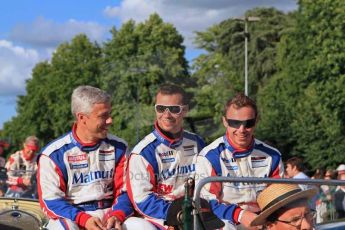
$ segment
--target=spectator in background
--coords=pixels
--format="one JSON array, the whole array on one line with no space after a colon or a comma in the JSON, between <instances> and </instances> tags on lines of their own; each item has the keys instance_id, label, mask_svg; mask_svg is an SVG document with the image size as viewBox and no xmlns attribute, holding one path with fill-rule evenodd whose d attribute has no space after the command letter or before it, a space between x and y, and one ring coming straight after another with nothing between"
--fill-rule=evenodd
<instances>
[{"instance_id":1,"label":"spectator in background","mask_svg":"<svg viewBox=\"0 0 345 230\"><path fill-rule=\"evenodd\" d=\"M335 218L335 211L334 202L333 200L336 188L335 186L323 185L320 186L319 196L316 204L317 216L317 223L321 223L327 221L336 219ZM325 173L323 178L320 179L329 180L335 179L335 174L333 170L332 169L328 169Z\"/></svg>"},{"instance_id":2,"label":"spectator in background","mask_svg":"<svg viewBox=\"0 0 345 230\"><path fill-rule=\"evenodd\" d=\"M4 154L4 148L10 147L9 146L9 144L5 141L0 140L0 168L1 168L5 167L6 161Z\"/></svg>"},{"instance_id":3,"label":"spectator in background","mask_svg":"<svg viewBox=\"0 0 345 230\"><path fill-rule=\"evenodd\" d=\"M345 186L338 186L334 195L334 201L336 212L336 217L339 218L345 218ZM345 164L340 164L337 169L338 175L338 179L341 180L345 180Z\"/></svg>"},{"instance_id":4,"label":"spectator in background","mask_svg":"<svg viewBox=\"0 0 345 230\"><path fill-rule=\"evenodd\" d=\"M311 178L312 179L323 179L325 173L324 169L320 168L317 168L315 172Z\"/></svg>"},{"instance_id":5,"label":"spectator in background","mask_svg":"<svg viewBox=\"0 0 345 230\"><path fill-rule=\"evenodd\" d=\"M225 134L214 141L200 152L197 159L196 170L196 185L202 178L215 176L240 177L259 177L282 178L284 171L280 152L276 149L253 137L258 120L258 110L255 102L241 92L227 101L224 107L222 122L226 130ZM256 201L257 194L267 186L266 184L238 183L223 183L213 182L204 186L201 192L201 196L209 201L214 213L227 224L224 229L238 229L245 228L256 229L256 227L249 227L252 220L257 216L256 212L260 211L259 207Z\"/></svg>"},{"instance_id":6,"label":"spectator in background","mask_svg":"<svg viewBox=\"0 0 345 230\"><path fill-rule=\"evenodd\" d=\"M287 178L302 179L311 179L303 172L305 171L305 167L302 159L298 157L292 157L286 161L286 165L285 169L286 171L286 175L289 177ZM317 195L314 197L309 202L310 208L314 210L316 209L316 202L318 198ZM316 187L311 185L305 184L299 184L300 188L303 190L311 189Z\"/></svg>"},{"instance_id":7,"label":"spectator in background","mask_svg":"<svg viewBox=\"0 0 345 230\"><path fill-rule=\"evenodd\" d=\"M5 167L6 161L4 154L4 148L10 147L9 146L9 144L7 142L0 140L0 197L4 196L5 193L7 189L6 181L7 179L6 171Z\"/></svg>"},{"instance_id":8,"label":"spectator in background","mask_svg":"<svg viewBox=\"0 0 345 230\"><path fill-rule=\"evenodd\" d=\"M5 166L7 171L8 179L8 188L6 192L5 197L14 197L16 198L23 197L25 193L27 198L33 198L31 194L26 193L31 190L33 185L31 180L36 173L37 167L36 158L36 154L39 149L39 139L35 136L28 136L23 144L23 149L16 152L10 156Z\"/></svg>"},{"instance_id":9,"label":"spectator in background","mask_svg":"<svg viewBox=\"0 0 345 230\"><path fill-rule=\"evenodd\" d=\"M286 165L285 169L286 171L286 175L289 177L287 178L304 179L311 179L303 172L305 171L305 167L302 159L298 157L292 157L286 161ZM301 184L299 185L303 191L309 188L309 186L305 184Z\"/></svg>"}]
</instances>

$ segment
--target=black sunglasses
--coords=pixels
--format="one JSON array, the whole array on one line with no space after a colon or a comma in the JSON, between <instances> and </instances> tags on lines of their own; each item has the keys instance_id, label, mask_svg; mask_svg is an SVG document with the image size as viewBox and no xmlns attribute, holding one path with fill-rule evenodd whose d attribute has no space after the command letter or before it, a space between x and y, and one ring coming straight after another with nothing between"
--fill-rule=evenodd
<instances>
[{"instance_id":1,"label":"black sunglasses","mask_svg":"<svg viewBox=\"0 0 345 230\"><path fill-rule=\"evenodd\" d=\"M180 114L183 110L184 106L182 105L162 105L156 104L155 107L155 111L158 113L164 113L167 109L172 114Z\"/></svg>"},{"instance_id":2,"label":"black sunglasses","mask_svg":"<svg viewBox=\"0 0 345 230\"><path fill-rule=\"evenodd\" d=\"M251 127L255 126L256 120L256 118L252 118L254 119L242 120L237 120L231 119L227 119L227 122L230 127L235 128L237 129L241 127L242 124L245 128L253 128Z\"/></svg>"}]
</instances>

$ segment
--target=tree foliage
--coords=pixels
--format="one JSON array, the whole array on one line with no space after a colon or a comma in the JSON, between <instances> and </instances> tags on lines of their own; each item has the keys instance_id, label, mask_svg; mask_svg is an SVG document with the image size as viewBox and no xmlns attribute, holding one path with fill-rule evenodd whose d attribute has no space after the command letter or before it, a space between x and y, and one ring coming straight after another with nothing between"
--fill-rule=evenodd
<instances>
[{"instance_id":1,"label":"tree foliage","mask_svg":"<svg viewBox=\"0 0 345 230\"><path fill-rule=\"evenodd\" d=\"M208 117L213 117L213 126L219 126L213 129L213 134L208 126L199 128L202 133L206 132L210 140L224 131L220 119L225 101L236 93L244 90L244 34L245 26L243 20L233 19L228 19L207 29L205 32L197 32L196 45L208 52L201 55L195 60L193 76L196 80L199 86L195 91L195 108L193 112L194 116L203 118ZM261 21L253 22L248 22L248 31L250 35L248 44L249 88L249 95L254 99L259 88L267 82L277 71L276 63L277 45L285 31L292 25L290 16L283 13L273 8L257 8L246 12L245 17L259 17Z\"/></svg>"},{"instance_id":2,"label":"tree foliage","mask_svg":"<svg viewBox=\"0 0 345 230\"><path fill-rule=\"evenodd\" d=\"M118 135L125 138L132 146L151 130L153 125L154 113L153 107L156 91L159 85L166 82L175 83L188 88L193 84L189 75L187 62L184 56L185 48L182 44L184 39L177 31L173 25L164 22L157 14L152 14L147 21L137 24L133 21L129 21L122 26L120 30L112 29L112 39L104 44L104 58L102 62L102 85L107 91L111 93L113 100L113 124L112 131Z\"/></svg>"},{"instance_id":3,"label":"tree foliage","mask_svg":"<svg viewBox=\"0 0 345 230\"><path fill-rule=\"evenodd\" d=\"M5 123L3 135L11 138L12 142L17 143L21 143L28 135L36 135L44 144L61 135L69 130L73 121L70 106L70 99L72 91L76 86L84 84L99 86L100 65L101 50L97 44L92 44L85 35L78 35L69 43L64 43L59 46L54 54L50 64L46 61L36 65L32 73L32 79L28 80L26 86L26 96L18 96L17 107L17 115L12 121Z\"/></svg>"},{"instance_id":4,"label":"tree foliage","mask_svg":"<svg viewBox=\"0 0 345 230\"><path fill-rule=\"evenodd\" d=\"M280 56L278 61L281 71L264 88L260 94L260 102L263 112L262 133L268 137L276 139L279 147L294 155L303 156L312 168L331 166L334 167L345 160L343 153L345 149L344 136L344 69L345 55L342 51L345 46L344 14L345 6L342 1L317 0L317 1L302 0L296 16L296 26L289 32L284 40L280 45ZM270 131L273 134L267 135Z\"/></svg>"}]
</instances>

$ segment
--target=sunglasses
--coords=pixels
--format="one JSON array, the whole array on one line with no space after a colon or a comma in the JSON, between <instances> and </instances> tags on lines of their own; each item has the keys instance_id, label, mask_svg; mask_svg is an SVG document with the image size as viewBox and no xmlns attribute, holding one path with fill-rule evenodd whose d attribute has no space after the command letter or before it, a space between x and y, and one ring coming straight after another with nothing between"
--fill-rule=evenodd
<instances>
[{"instance_id":1,"label":"sunglasses","mask_svg":"<svg viewBox=\"0 0 345 230\"><path fill-rule=\"evenodd\" d=\"M256 122L256 118L252 118L254 119L242 120L237 120L231 119L227 119L227 122L230 127L235 128L237 129L241 127L242 124L245 128L253 128L251 127L255 126Z\"/></svg>"},{"instance_id":2,"label":"sunglasses","mask_svg":"<svg viewBox=\"0 0 345 230\"><path fill-rule=\"evenodd\" d=\"M180 105L162 105L156 104L155 107L155 111L158 113L164 113L167 109L172 114L179 114L184 110L182 109L186 106Z\"/></svg>"}]
</instances>

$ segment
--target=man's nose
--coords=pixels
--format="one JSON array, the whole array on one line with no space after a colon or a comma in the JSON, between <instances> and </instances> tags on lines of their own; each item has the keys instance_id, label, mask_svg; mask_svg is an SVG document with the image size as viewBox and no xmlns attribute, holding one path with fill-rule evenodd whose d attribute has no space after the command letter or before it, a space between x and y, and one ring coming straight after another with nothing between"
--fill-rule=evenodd
<instances>
[{"instance_id":1,"label":"man's nose","mask_svg":"<svg viewBox=\"0 0 345 230\"><path fill-rule=\"evenodd\" d=\"M242 123L238 129L238 130L242 132L246 130L245 125L243 124Z\"/></svg>"},{"instance_id":2,"label":"man's nose","mask_svg":"<svg viewBox=\"0 0 345 230\"><path fill-rule=\"evenodd\" d=\"M305 218L304 217L301 224L301 228L299 229L304 230L312 230L314 229L312 220L309 220Z\"/></svg>"}]
</instances>

